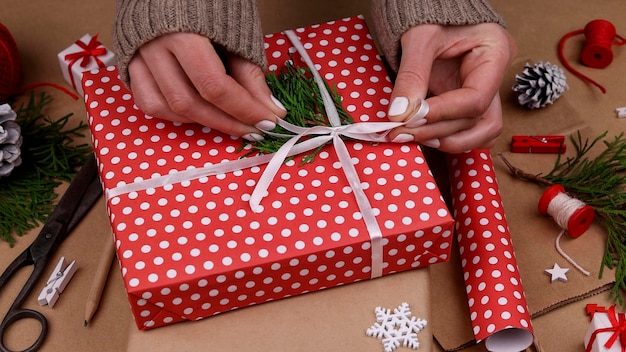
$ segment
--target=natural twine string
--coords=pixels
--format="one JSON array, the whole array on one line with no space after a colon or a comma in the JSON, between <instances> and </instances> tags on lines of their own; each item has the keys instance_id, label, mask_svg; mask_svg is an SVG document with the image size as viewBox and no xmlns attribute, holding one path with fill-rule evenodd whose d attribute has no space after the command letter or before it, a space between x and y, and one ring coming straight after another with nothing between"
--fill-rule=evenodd
<instances>
[{"instance_id":1,"label":"natural twine string","mask_svg":"<svg viewBox=\"0 0 626 352\"><path fill-rule=\"evenodd\" d=\"M559 235L558 235L556 240L555 243L556 248L559 253L565 259L573 266L582 273L587 276L589 276L590 272L586 270L572 259L571 257L564 252L560 246L560 240L564 234L566 230L562 230Z\"/></svg>"},{"instance_id":2,"label":"natural twine string","mask_svg":"<svg viewBox=\"0 0 626 352\"><path fill-rule=\"evenodd\" d=\"M564 193L560 192L549 203L547 212L563 230L560 233L557 237L555 243L556 248L559 253L564 258L572 265L586 276L590 276L590 272L584 269L578 264L568 255L563 251L560 245L560 240L567 230L569 221L576 211L586 206L585 203L575 198L573 198Z\"/></svg>"},{"instance_id":3,"label":"natural twine string","mask_svg":"<svg viewBox=\"0 0 626 352\"><path fill-rule=\"evenodd\" d=\"M577 210L581 209L587 205L585 203L575 198L573 198L562 192L559 192L550 202L547 210L548 214L552 216L555 221L561 228L566 229L568 228L568 223L571 218Z\"/></svg>"}]
</instances>

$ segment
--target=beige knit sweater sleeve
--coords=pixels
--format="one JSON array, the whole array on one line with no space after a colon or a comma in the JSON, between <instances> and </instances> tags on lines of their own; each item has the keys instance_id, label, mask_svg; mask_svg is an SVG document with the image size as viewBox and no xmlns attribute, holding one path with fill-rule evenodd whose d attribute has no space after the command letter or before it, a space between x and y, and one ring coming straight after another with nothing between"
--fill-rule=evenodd
<instances>
[{"instance_id":1,"label":"beige knit sweater sleeve","mask_svg":"<svg viewBox=\"0 0 626 352\"><path fill-rule=\"evenodd\" d=\"M380 46L391 68L396 71L399 67L400 53L400 37L409 29L420 24L465 25L470 25L482 23L497 23L504 25L502 17L484 0L371 0L371 15L376 35Z\"/></svg>"},{"instance_id":2,"label":"beige knit sweater sleeve","mask_svg":"<svg viewBox=\"0 0 626 352\"><path fill-rule=\"evenodd\" d=\"M252 0L116 0L116 15L113 31L113 40L114 50L117 55L119 70L123 81L128 85L128 63L142 45L164 34L175 32L191 32L203 35L230 52L237 54L252 61L262 67L266 66L266 59L264 53L262 31L256 1Z\"/></svg>"},{"instance_id":3,"label":"beige knit sweater sleeve","mask_svg":"<svg viewBox=\"0 0 626 352\"><path fill-rule=\"evenodd\" d=\"M214 43L255 63L262 67L266 66L261 25L256 0L117 0L117 7L113 35L114 49L118 56L118 64L122 80L128 85L128 63L142 45L166 33L179 32L191 32L204 35ZM372 16L375 32L383 52L393 69L397 69L399 63L400 47L400 38L404 32L416 25L425 23L451 25L460 25L493 22L503 24L503 20L485 0L371 0Z\"/></svg>"}]
</instances>

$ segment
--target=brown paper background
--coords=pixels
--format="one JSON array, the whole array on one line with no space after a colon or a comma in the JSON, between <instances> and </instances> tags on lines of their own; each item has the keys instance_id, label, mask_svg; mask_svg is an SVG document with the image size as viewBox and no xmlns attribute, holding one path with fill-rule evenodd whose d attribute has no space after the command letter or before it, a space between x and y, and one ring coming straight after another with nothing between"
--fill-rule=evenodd
<instances>
[{"instance_id":1,"label":"brown paper background","mask_svg":"<svg viewBox=\"0 0 626 352\"><path fill-rule=\"evenodd\" d=\"M407 300L415 315L429 319L429 328L419 334L422 350L442 351L442 347L428 339L432 333L445 349L452 349L472 339L462 279L457 261L365 282L305 295L224 314L199 322L183 323L146 332L137 331L132 321L118 266L113 266L100 309L88 328L83 327L84 305L102 246L110 241L104 202L100 201L87 218L65 242L51 259L49 271L61 256L77 261L78 271L54 308L39 307L35 301L42 284L34 289L27 306L43 312L51 325L42 351L205 350L236 351L383 351L378 340L365 336L365 330L375 321L374 308L378 305L392 308ZM615 117L615 107L626 106L623 84L626 73L626 49L613 46L614 63L601 70L582 67L577 58L583 43L583 37L572 38L566 46L569 61L607 88L607 95L566 72L570 90L551 107L531 111L519 106L510 88L525 62L549 61L559 65L555 46L565 33L582 27L592 19L603 18L612 21L620 34L626 35L626 2L619 0L592 2L583 0L523 1L493 0L492 4L503 14L519 47L518 54L502 85L505 130L494 150L494 162L519 265L531 312L546 312L532 317L538 342L545 351L583 351L582 340L589 324L583 308L586 303L612 304L607 291L552 310L556 302L577 297L610 281L612 273L607 272L601 281L597 277L606 234L597 224L577 240L563 239L562 248L593 274L586 278L572 267L568 274L569 282L550 283L543 271L556 263L570 267L554 250L554 240L559 230L552 220L541 216L536 212L537 201L543 191L542 187L511 178L495 153L501 152L518 167L534 173L549 172L555 160L553 155L512 154L507 152L511 136L523 134L569 134L579 130L586 136L593 137L606 130L613 134L624 131L626 122ZM46 81L65 85L55 54L86 33L100 33L100 40L110 48L114 1L44 0L2 0L0 22L9 28L17 42L21 53L23 84ZM305 1L259 0L265 33L302 26L363 13L368 20L368 1L309 0ZM55 98L48 112L52 118L74 112L74 121L85 118L84 104L51 89L47 89ZM38 231L34 230L19 239L13 249L0 242L0 269L4 267L30 243ZM31 271L23 269L0 296L0 315L4 314ZM22 321L6 338L10 346L24 348L36 325ZM479 345L466 351L484 351L484 346Z\"/></svg>"}]
</instances>

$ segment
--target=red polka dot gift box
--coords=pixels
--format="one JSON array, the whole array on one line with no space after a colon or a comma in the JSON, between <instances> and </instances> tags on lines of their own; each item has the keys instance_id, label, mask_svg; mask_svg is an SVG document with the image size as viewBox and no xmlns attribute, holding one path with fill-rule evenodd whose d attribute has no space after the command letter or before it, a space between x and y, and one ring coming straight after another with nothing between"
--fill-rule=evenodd
<instances>
[{"instance_id":1,"label":"red polka dot gift box","mask_svg":"<svg viewBox=\"0 0 626 352\"><path fill-rule=\"evenodd\" d=\"M453 222L418 144L374 143L352 139L324 145L312 163L301 165L297 157L278 163L275 173L266 184L259 204L253 208L250 201L270 165L273 154L245 158L241 140L196 124L179 124L147 116L134 105L132 94L123 87L114 66L85 73L83 83L93 143L106 196L106 202L124 282L138 329L147 329L187 320L197 320L222 312L421 267L450 259ZM342 104L356 122L386 122L391 84L361 16L294 30L320 74L342 97ZM280 69L287 60L301 61L288 37L281 33L266 36L266 51L271 71Z\"/></svg>"}]
</instances>

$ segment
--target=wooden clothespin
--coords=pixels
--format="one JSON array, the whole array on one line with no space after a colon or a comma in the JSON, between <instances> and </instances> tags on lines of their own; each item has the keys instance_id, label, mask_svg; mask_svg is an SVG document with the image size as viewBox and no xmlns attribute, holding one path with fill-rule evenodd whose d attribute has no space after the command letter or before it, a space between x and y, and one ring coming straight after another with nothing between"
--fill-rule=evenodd
<instances>
[{"instance_id":1,"label":"wooden clothespin","mask_svg":"<svg viewBox=\"0 0 626 352\"><path fill-rule=\"evenodd\" d=\"M45 286L38 297L38 303L42 306L46 304L52 308L77 270L74 260L68 266L64 257L61 257Z\"/></svg>"},{"instance_id":2,"label":"wooden clothespin","mask_svg":"<svg viewBox=\"0 0 626 352\"><path fill-rule=\"evenodd\" d=\"M565 153L566 149L566 144L564 144L565 138L564 136L512 136L511 151L515 153Z\"/></svg>"}]
</instances>

